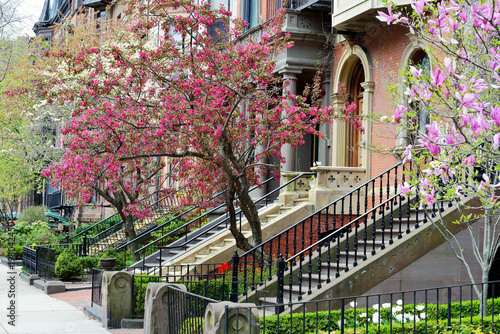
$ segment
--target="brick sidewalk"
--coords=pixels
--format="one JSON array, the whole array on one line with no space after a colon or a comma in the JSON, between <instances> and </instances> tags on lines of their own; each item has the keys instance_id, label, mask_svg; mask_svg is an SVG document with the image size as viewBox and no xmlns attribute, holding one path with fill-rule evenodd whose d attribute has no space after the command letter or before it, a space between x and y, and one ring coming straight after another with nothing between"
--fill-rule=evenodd
<instances>
[{"instance_id":1,"label":"brick sidewalk","mask_svg":"<svg viewBox=\"0 0 500 334\"><path fill-rule=\"evenodd\" d=\"M67 291L63 293L51 294L50 296L65 302L71 305L79 310L83 312L85 305L90 307L91 301L91 289L84 289L86 290L72 291ZM142 334L144 333L143 329L109 329L108 332L115 334ZM66 287L75 287L79 285L74 284L71 284Z\"/></svg>"}]
</instances>

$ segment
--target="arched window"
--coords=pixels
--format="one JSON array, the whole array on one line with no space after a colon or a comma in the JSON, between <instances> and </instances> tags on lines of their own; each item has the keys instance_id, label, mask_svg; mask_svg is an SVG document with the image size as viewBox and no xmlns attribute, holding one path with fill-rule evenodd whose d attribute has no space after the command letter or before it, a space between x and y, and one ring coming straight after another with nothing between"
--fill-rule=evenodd
<instances>
[{"instance_id":1,"label":"arched window","mask_svg":"<svg viewBox=\"0 0 500 334\"><path fill-rule=\"evenodd\" d=\"M357 105L356 114L359 115L363 111L363 94L364 90L361 85L365 80L364 69L359 58L353 68L352 75L348 86L349 102L353 102ZM347 136L346 140L348 149L346 152L346 162L348 167L361 167L361 152L360 148L361 144L361 136L359 131L352 125L348 123Z\"/></svg>"},{"instance_id":2,"label":"arched window","mask_svg":"<svg viewBox=\"0 0 500 334\"><path fill-rule=\"evenodd\" d=\"M429 122L429 115L426 109L417 102L412 102L409 106L410 109L414 110L416 115L413 119L409 119L408 122L409 130L408 128L406 138L407 140L406 145L411 144L413 145L418 144L417 139L420 132L424 133L427 131L426 126ZM417 49L409 59L408 66L413 66L418 69L422 69L423 75L428 75L431 69L429 56L426 52L421 49Z\"/></svg>"}]
</instances>

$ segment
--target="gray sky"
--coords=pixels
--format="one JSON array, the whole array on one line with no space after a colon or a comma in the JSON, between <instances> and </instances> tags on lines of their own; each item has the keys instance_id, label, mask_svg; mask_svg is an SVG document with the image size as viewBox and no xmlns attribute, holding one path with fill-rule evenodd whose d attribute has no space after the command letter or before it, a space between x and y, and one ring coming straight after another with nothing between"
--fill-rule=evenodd
<instances>
[{"instance_id":1,"label":"gray sky","mask_svg":"<svg viewBox=\"0 0 500 334\"><path fill-rule=\"evenodd\" d=\"M34 23L38 21L44 4L44 0L23 0L23 1L20 7L19 14L27 17L23 25L23 28L20 35L25 35L34 36L34 32L32 30Z\"/></svg>"}]
</instances>

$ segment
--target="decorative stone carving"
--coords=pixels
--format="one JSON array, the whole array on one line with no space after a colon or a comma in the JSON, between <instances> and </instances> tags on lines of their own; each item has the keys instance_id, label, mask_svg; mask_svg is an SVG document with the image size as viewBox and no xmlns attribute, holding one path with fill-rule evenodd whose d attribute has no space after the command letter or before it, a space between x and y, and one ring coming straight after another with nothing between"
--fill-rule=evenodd
<instances>
[{"instance_id":1,"label":"decorative stone carving","mask_svg":"<svg viewBox=\"0 0 500 334\"><path fill-rule=\"evenodd\" d=\"M311 170L317 173L315 178L313 187L309 193L309 199L315 204L316 210L324 207L330 203L336 198L338 198L366 182L366 170L363 168L345 167L324 166L310 168Z\"/></svg>"},{"instance_id":2,"label":"decorative stone carving","mask_svg":"<svg viewBox=\"0 0 500 334\"><path fill-rule=\"evenodd\" d=\"M121 319L131 318L132 314L132 306L131 302L132 298L132 274L128 272L118 272L108 271L103 273L102 292L102 323L104 328L121 328Z\"/></svg>"},{"instance_id":3,"label":"decorative stone carving","mask_svg":"<svg viewBox=\"0 0 500 334\"><path fill-rule=\"evenodd\" d=\"M309 195L309 191L311 188L312 175L305 175L301 177L288 185L282 190L279 196L279 202L285 206L293 206L293 200L300 198L307 198ZM283 184L286 184L294 178L302 174L301 172L283 172L282 175Z\"/></svg>"},{"instance_id":4,"label":"decorative stone carving","mask_svg":"<svg viewBox=\"0 0 500 334\"><path fill-rule=\"evenodd\" d=\"M242 334L259 333L260 330L259 317L255 304L245 303L240 304L229 302L220 302L218 303L209 303L205 311L204 330L204 334L212 334L235 333ZM226 318L227 320L227 332L225 332L226 324ZM238 307L237 309L229 307ZM226 316L226 309L228 313Z\"/></svg>"}]
</instances>

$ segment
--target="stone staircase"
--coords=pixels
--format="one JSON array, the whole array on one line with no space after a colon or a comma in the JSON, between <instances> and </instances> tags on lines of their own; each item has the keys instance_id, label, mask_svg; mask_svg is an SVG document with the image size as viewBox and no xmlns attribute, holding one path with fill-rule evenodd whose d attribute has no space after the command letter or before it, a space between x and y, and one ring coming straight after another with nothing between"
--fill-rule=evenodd
<instances>
[{"instance_id":1,"label":"stone staircase","mask_svg":"<svg viewBox=\"0 0 500 334\"><path fill-rule=\"evenodd\" d=\"M194 266L202 264L210 264L227 262L237 248L235 241L231 233L228 229L228 217L225 215L220 217L199 229L176 241L170 244L168 249L163 249L147 257L143 260L131 266L131 268L141 268L147 273L150 266L157 274L156 268L160 263L165 267L177 267L181 271L177 272L168 271L173 275L177 276L188 273L182 273L182 268L187 268L188 264ZM259 211L259 216L262 226L263 239L267 238L277 233L283 229L308 215L313 211L314 207L307 197L293 199L293 206L285 206L279 203L275 203L262 207ZM247 238L251 236L251 230L245 218L241 223L241 228L243 233Z\"/></svg>"},{"instance_id":2,"label":"stone staircase","mask_svg":"<svg viewBox=\"0 0 500 334\"><path fill-rule=\"evenodd\" d=\"M94 237L100 241L94 242L90 242L91 244L88 249L88 255L94 256L103 252L110 248L116 248L126 243L127 239L125 233L125 229L121 224L114 229L113 228L109 229ZM159 219L167 217L170 212L170 208L159 207L154 209L152 216L134 220L134 228L137 236L141 235L157 225Z\"/></svg>"},{"instance_id":3,"label":"stone staircase","mask_svg":"<svg viewBox=\"0 0 500 334\"><path fill-rule=\"evenodd\" d=\"M289 304L292 306L281 306L291 303L320 300L335 297L361 295L414 262L446 241L428 218L434 220L441 216L446 226L454 233L458 233L462 230L452 222L460 217L459 210L444 203L425 210L408 207L408 203L403 201L399 206L393 205L389 210L383 209L376 212L374 222L366 225L358 218L354 223L345 225L336 236L328 237L316 247L294 258L289 258L285 263L282 300L278 285L279 278L275 277L239 297L239 302L252 302L265 307L265 314L271 314L302 310L302 304Z\"/></svg>"}]
</instances>

